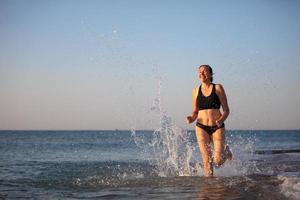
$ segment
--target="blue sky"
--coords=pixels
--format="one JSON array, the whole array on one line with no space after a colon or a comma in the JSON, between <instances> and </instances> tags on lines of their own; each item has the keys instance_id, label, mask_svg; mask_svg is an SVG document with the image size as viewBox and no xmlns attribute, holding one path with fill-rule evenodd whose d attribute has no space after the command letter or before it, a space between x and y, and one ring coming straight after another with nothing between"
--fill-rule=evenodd
<instances>
[{"instance_id":1,"label":"blue sky","mask_svg":"<svg viewBox=\"0 0 300 200\"><path fill-rule=\"evenodd\" d=\"M191 111L191 88L198 86L197 66L201 64L210 64L215 72L214 78L216 83L222 83L227 93L231 114L226 123L228 129L300 129L300 93L299 89L300 65L300 2L295 0L281 1L277 0L245 1L144 1L125 0L99 1L12 1L0 0L0 129L154 129L158 127L159 114L152 110L161 82L160 97L162 108L178 127L193 129L193 125L186 125L184 119Z\"/></svg>"}]
</instances>

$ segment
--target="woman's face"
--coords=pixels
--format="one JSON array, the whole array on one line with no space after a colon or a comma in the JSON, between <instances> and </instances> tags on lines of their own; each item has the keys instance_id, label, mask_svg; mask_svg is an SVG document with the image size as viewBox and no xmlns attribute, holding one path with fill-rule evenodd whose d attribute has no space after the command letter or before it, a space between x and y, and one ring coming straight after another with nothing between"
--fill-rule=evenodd
<instances>
[{"instance_id":1,"label":"woman's face","mask_svg":"<svg viewBox=\"0 0 300 200\"><path fill-rule=\"evenodd\" d=\"M208 67L202 66L198 68L198 72L199 78L202 82L209 81L210 81L212 75L209 70Z\"/></svg>"}]
</instances>

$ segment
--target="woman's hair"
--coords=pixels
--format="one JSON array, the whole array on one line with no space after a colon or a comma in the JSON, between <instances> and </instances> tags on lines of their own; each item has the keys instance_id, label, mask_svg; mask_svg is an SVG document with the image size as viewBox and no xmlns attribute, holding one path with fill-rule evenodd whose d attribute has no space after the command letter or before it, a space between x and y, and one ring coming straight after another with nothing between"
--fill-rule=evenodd
<instances>
[{"instance_id":1,"label":"woman's hair","mask_svg":"<svg viewBox=\"0 0 300 200\"><path fill-rule=\"evenodd\" d=\"M200 64L199 69L202 67L207 67L210 73L211 73L211 77L210 81L213 82L213 71L210 65L204 64L205 65L201 65Z\"/></svg>"}]
</instances>

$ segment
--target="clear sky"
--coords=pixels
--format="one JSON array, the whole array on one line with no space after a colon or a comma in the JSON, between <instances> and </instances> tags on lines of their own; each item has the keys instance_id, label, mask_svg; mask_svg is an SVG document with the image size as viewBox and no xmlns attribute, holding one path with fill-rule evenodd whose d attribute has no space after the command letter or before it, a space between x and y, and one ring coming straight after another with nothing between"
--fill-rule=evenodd
<instances>
[{"instance_id":1,"label":"clear sky","mask_svg":"<svg viewBox=\"0 0 300 200\"><path fill-rule=\"evenodd\" d=\"M191 89L198 86L197 67L201 64L210 64L213 68L215 82L223 85L227 94L231 113L226 123L228 129L300 129L300 9L300 1L294 0L209 1L135 0L64 0L42 1L32 0L23 1L11 0L0 0L0 129L132 129L156 129L159 116L155 111L155 99L160 98L162 108L175 124L181 127L192 129L193 125L185 125L185 117L191 113ZM161 84L159 95L159 81Z\"/></svg>"}]
</instances>

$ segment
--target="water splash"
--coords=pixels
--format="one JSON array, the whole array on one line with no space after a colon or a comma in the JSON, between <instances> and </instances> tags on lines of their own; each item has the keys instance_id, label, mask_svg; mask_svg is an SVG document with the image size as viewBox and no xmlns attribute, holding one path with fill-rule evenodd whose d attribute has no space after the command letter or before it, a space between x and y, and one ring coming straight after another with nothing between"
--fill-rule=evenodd
<instances>
[{"instance_id":1,"label":"water splash","mask_svg":"<svg viewBox=\"0 0 300 200\"><path fill-rule=\"evenodd\" d=\"M149 161L155 166L156 171L158 175L163 177L176 176L190 176L196 172L196 167L190 166L190 161L194 150L191 141L189 132L175 125L172 120L167 114L162 105L161 96L161 80L158 80L158 88L157 97L153 100L153 106L149 109L154 112L159 119L159 124L153 133L150 142L147 143L144 138L140 137L136 134L135 130L132 130L132 135L137 146L144 148L144 152L153 156Z\"/></svg>"},{"instance_id":2,"label":"water splash","mask_svg":"<svg viewBox=\"0 0 300 200\"><path fill-rule=\"evenodd\" d=\"M248 175L252 174L261 173L261 172L258 168L256 163L255 154L256 139L255 135L246 132L241 134L239 131L227 131L227 133L229 132L230 133L227 138L227 143L229 143L231 150L233 153L233 160L229 162L225 162L223 166L222 167L215 170L217 176L223 176L227 177L229 176ZM246 135L249 134L248 136Z\"/></svg>"},{"instance_id":3,"label":"water splash","mask_svg":"<svg viewBox=\"0 0 300 200\"><path fill-rule=\"evenodd\" d=\"M280 186L281 192L283 194L289 199L299 199L300 193L300 181L299 174L295 173L296 174L290 173L291 174L286 173L285 175L280 175L279 174L278 179L283 182L282 183Z\"/></svg>"}]
</instances>

